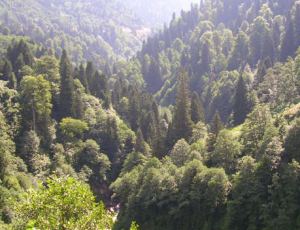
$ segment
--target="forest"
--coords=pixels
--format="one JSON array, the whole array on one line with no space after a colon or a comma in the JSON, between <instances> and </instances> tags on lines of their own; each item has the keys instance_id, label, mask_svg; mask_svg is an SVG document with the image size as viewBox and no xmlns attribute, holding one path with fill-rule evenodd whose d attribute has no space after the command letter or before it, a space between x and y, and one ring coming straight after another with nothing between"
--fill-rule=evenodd
<instances>
[{"instance_id":1,"label":"forest","mask_svg":"<svg viewBox=\"0 0 300 230\"><path fill-rule=\"evenodd\" d=\"M0 0L0 229L7 230L23 229L98 230L300 230L300 0L211 0L191 1L190 8L180 11L177 7L186 7L187 3L182 1L153 1L145 11L140 7L147 1L63 0Z\"/></svg>"}]
</instances>

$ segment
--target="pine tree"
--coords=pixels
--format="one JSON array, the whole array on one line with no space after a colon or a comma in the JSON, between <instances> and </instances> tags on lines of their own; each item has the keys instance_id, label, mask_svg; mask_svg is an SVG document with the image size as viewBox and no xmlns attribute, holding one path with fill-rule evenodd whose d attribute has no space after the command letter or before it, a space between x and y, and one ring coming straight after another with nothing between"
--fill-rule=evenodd
<instances>
[{"instance_id":1,"label":"pine tree","mask_svg":"<svg viewBox=\"0 0 300 230\"><path fill-rule=\"evenodd\" d=\"M209 73L211 70L211 66L210 68L211 63L211 59L212 59L211 55L210 46L210 42L208 39L203 45L201 51L201 62L200 69L201 73L206 74L204 73Z\"/></svg>"},{"instance_id":2,"label":"pine tree","mask_svg":"<svg viewBox=\"0 0 300 230\"><path fill-rule=\"evenodd\" d=\"M93 93L93 79L95 72L95 70L92 62L88 61L90 62L87 62L87 64L85 72L85 76L87 80L88 84L89 91L92 93Z\"/></svg>"},{"instance_id":3,"label":"pine tree","mask_svg":"<svg viewBox=\"0 0 300 230\"><path fill-rule=\"evenodd\" d=\"M147 84L147 89L148 87L149 92L154 93L158 90L159 90L162 85L162 83L159 64L153 59L152 59L149 67L149 71L147 73L145 77L145 80Z\"/></svg>"},{"instance_id":4,"label":"pine tree","mask_svg":"<svg viewBox=\"0 0 300 230\"><path fill-rule=\"evenodd\" d=\"M219 132L223 129L224 129L224 125L222 121L218 111L217 111L214 116L211 126L211 132L216 136L218 136Z\"/></svg>"},{"instance_id":5,"label":"pine tree","mask_svg":"<svg viewBox=\"0 0 300 230\"><path fill-rule=\"evenodd\" d=\"M290 21L287 27L285 36L284 37L281 48L281 61L285 61L289 56L293 56L296 50L295 50L294 27L293 23Z\"/></svg>"},{"instance_id":6,"label":"pine tree","mask_svg":"<svg viewBox=\"0 0 300 230\"><path fill-rule=\"evenodd\" d=\"M72 73L72 67L67 55L66 51L64 50L61 57L60 64L61 87L60 92L60 116L61 118L68 117L74 117L75 115L75 106L74 83Z\"/></svg>"},{"instance_id":7,"label":"pine tree","mask_svg":"<svg viewBox=\"0 0 300 230\"><path fill-rule=\"evenodd\" d=\"M11 71L13 71L12 66L9 60L5 59L2 71L2 77L1 77L4 81L8 81L8 87L16 89L17 84L15 74Z\"/></svg>"},{"instance_id":8,"label":"pine tree","mask_svg":"<svg viewBox=\"0 0 300 230\"><path fill-rule=\"evenodd\" d=\"M296 39L295 44L297 49L300 45L300 3L299 1L295 3L295 16L294 20L295 30L295 35Z\"/></svg>"},{"instance_id":9,"label":"pine tree","mask_svg":"<svg viewBox=\"0 0 300 230\"><path fill-rule=\"evenodd\" d=\"M192 130L191 110L190 101L190 95L188 83L188 79L187 72L184 70L180 70L179 76L179 80L177 88L176 102L174 110L174 116L173 118L171 136L173 144L174 143L178 140L183 138L187 140L191 136Z\"/></svg>"},{"instance_id":10,"label":"pine tree","mask_svg":"<svg viewBox=\"0 0 300 230\"><path fill-rule=\"evenodd\" d=\"M92 85L92 89L93 95L103 100L104 102L104 106L107 108L109 106L110 100L106 77L102 74L99 73L99 71L96 71L93 78Z\"/></svg>"},{"instance_id":11,"label":"pine tree","mask_svg":"<svg viewBox=\"0 0 300 230\"><path fill-rule=\"evenodd\" d=\"M234 100L235 100L233 109L234 123L235 125L239 125L243 123L245 120L248 113L248 105L247 92L247 88L244 80L242 75L241 75L238 82L236 87L236 91Z\"/></svg>"},{"instance_id":12,"label":"pine tree","mask_svg":"<svg viewBox=\"0 0 300 230\"><path fill-rule=\"evenodd\" d=\"M138 152L145 154L146 154L146 148L144 139L141 129L138 129L137 132L137 136L134 148L135 148L135 151Z\"/></svg>"},{"instance_id":13,"label":"pine tree","mask_svg":"<svg viewBox=\"0 0 300 230\"><path fill-rule=\"evenodd\" d=\"M27 44L24 40L21 40L18 45L18 52L23 55L25 65L27 65L31 67L33 66L34 60L33 56L30 49Z\"/></svg>"},{"instance_id":14,"label":"pine tree","mask_svg":"<svg viewBox=\"0 0 300 230\"><path fill-rule=\"evenodd\" d=\"M195 124L199 122L200 121L205 123L205 114L202 101L199 96L195 91L192 96L191 107L191 118L192 120Z\"/></svg>"},{"instance_id":15,"label":"pine tree","mask_svg":"<svg viewBox=\"0 0 300 230\"><path fill-rule=\"evenodd\" d=\"M78 78L83 86L84 86L87 93L90 93L88 82L84 66L83 65L82 63L79 68L78 74Z\"/></svg>"}]
</instances>

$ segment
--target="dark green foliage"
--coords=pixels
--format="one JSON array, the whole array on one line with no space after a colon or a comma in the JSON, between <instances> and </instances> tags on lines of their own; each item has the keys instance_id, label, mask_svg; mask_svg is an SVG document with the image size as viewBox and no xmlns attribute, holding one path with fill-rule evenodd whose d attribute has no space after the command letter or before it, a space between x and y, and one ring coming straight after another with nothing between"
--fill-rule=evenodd
<instances>
[{"instance_id":1,"label":"dark green foliage","mask_svg":"<svg viewBox=\"0 0 300 230\"><path fill-rule=\"evenodd\" d=\"M169 138L171 143L175 143L178 140L182 138L188 140L192 133L191 107L189 86L187 73L185 70L181 70L179 74L179 81L177 87L176 103L175 106L174 110L174 114L170 131Z\"/></svg>"},{"instance_id":2,"label":"dark green foliage","mask_svg":"<svg viewBox=\"0 0 300 230\"><path fill-rule=\"evenodd\" d=\"M242 75L240 77L236 87L235 98L234 96L235 101L233 109L234 123L235 125L239 125L243 123L245 120L249 110L249 105L247 95L247 90L245 82Z\"/></svg>"},{"instance_id":3,"label":"dark green foliage","mask_svg":"<svg viewBox=\"0 0 300 230\"><path fill-rule=\"evenodd\" d=\"M298 118L288 132L285 142L286 156L289 160L294 160L292 159L299 161L300 159L299 143L300 127L300 121Z\"/></svg>"},{"instance_id":4,"label":"dark green foliage","mask_svg":"<svg viewBox=\"0 0 300 230\"><path fill-rule=\"evenodd\" d=\"M222 121L218 112L216 112L212 121L211 126L211 132L215 135L217 136L219 133L224 127L224 125Z\"/></svg>"},{"instance_id":5,"label":"dark green foliage","mask_svg":"<svg viewBox=\"0 0 300 230\"><path fill-rule=\"evenodd\" d=\"M200 121L205 123L205 113L202 100L200 99L199 95L195 92L193 92L191 103L191 117L192 121L196 124L196 123L200 122Z\"/></svg>"},{"instance_id":6,"label":"dark green foliage","mask_svg":"<svg viewBox=\"0 0 300 230\"><path fill-rule=\"evenodd\" d=\"M291 21L287 22L286 31L286 32L282 42L281 57L281 61L285 61L290 55L290 57L294 56L295 50L295 40L294 27L292 22Z\"/></svg>"},{"instance_id":7,"label":"dark green foliage","mask_svg":"<svg viewBox=\"0 0 300 230\"><path fill-rule=\"evenodd\" d=\"M99 229L111 227L110 217L102 206L96 204L84 182L89 184L95 196L109 206L118 210L118 215L114 229L127 229L188 230L192 229L207 230L299 230L299 185L300 171L299 132L300 54L296 50L299 38L299 1L257 0L200 1L201 7L195 3L188 12L182 11L179 17L175 15L168 26L145 41L141 51L127 60L115 58L108 46L112 45L120 55L128 57L134 50L126 50L123 44L137 44L135 40L128 41L126 36L118 37L132 27L122 20L122 31L113 26L115 20L109 20L108 26L97 25L99 17L107 9L102 0L90 1L61 2L57 0L47 1L26 1L31 17L27 20L27 12L19 13L23 3L18 0L9 3L13 10L1 10L8 7L5 0L0 4L1 33L23 33L32 35L32 39L46 45L50 50L23 38L7 35L0 38L0 228L34 228ZM41 16L37 13L46 4L49 19ZM136 26L130 33L143 36ZM14 210L11 201L16 199L19 203ZM45 182L43 187L35 188L38 181ZM62 47L69 51L70 57L63 51L59 62ZM68 175L80 180L63 179ZM22 190L29 191L22 200ZM93 60L84 65L84 58ZM58 9L54 15L48 9Z\"/></svg>"},{"instance_id":8,"label":"dark green foliage","mask_svg":"<svg viewBox=\"0 0 300 230\"><path fill-rule=\"evenodd\" d=\"M2 70L2 75L1 79L5 81L8 81L9 83L9 85L7 85L11 88L14 88L14 90L17 86L16 78L14 73L11 71L13 71L12 66L9 60L5 59L4 62L4 64Z\"/></svg>"},{"instance_id":9,"label":"dark green foliage","mask_svg":"<svg viewBox=\"0 0 300 230\"><path fill-rule=\"evenodd\" d=\"M91 92L90 91L89 88L89 86L86 73L83 64L81 64L79 68L78 74L78 78L83 86L85 87L87 93Z\"/></svg>"},{"instance_id":10,"label":"dark green foliage","mask_svg":"<svg viewBox=\"0 0 300 230\"><path fill-rule=\"evenodd\" d=\"M298 22L299 22L300 18L300 2L298 1L296 1L295 4L295 14L294 18L295 32L295 36L296 40L295 43L297 49L300 45L300 26Z\"/></svg>"},{"instance_id":11,"label":"dark green foliage","mask_svg":"<svg viewBox=\"0 0 300 230\"><path fill-rule=\"evenodd\" d=\"M92 84L91 82L90 89L93 95L103 100L104 102L104 107L107 108L108 108L110 101L110 97L107 84L107 80L105 76L97 71L96 71L93 77Z\"/></svg>"},{"instance_id":12,"label":"dark green foliage","mask_svg":"<svg viewBox=\"0 0 300 230\"><path fill-rule=\"evenodd\" d=\"M72 67L67 55L66 51L64 49L60 62L60 74L61 78L60 97L60 116L61 118L68 117L74 117L75 113L75 105L74 100L75 96L74 87L74 82L72 74Z\"/></svg>"}]
</instances>

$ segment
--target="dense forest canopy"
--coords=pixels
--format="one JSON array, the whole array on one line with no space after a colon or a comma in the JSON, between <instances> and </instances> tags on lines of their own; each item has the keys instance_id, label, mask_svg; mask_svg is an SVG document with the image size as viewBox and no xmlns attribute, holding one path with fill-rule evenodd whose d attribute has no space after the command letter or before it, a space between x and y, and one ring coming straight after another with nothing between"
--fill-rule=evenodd
<instances>
[{"instance_id":1,"label":"dense forest canopy","mask_svg":"<svg viewBox=\"0 0 300 230\"><path fill-rule=\"evenodd\" d=\"M10 1L2 0L0 7L0 229L40 229L191 230L300 230L300 0L203 0L190 5L189 9L178 14L168 13L176 1L153 1L146 10L140 8L144 1L105 1L99 0L77 1ZM150 36L141 28L164 21L168 17L172 18L160 31ZM142 45L140 36L147 36ZM171 8L164 11L163 4Z\"/></svg>"}]
</instances>

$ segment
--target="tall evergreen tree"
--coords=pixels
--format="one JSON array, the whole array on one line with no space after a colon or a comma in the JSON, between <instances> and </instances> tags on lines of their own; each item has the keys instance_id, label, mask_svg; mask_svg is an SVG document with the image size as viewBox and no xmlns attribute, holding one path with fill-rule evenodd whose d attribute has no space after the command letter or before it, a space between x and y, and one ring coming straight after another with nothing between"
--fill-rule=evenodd
<instances>
[{"instance_id":1,"label":"tall evergreen tree","mask_svg":"<svg viewBox=\"0 0 300 230\"><path fill-rule=\"evenodd\" d=\"M152 59L150 64L148 72L146 73L145 80L147 84L147 89L148 87L149 92L154 93L158 90L159 90L162 85L162 81L160 71L160 67L158 63L153 59Z\"/></svg>"},{"instance_id":2,"label":"tall evergreen tree","mask_svg":"<svg viewBox=\"0 0 300 230\"><path fill-rule=\"evenodd\" d=\"M248 113L248 105L247 92L247 88L244 80L242 75L241 75L237 84L236 89L234 100L235 100L233 109L234 123L236 125L242 124L245 120Z\"/></svg>"},{"instance_id":3,"label":"tall evergreen tree","mask_svg":"<svg viewBox=\"0 0 300 230\"><path fill-rule=\"evenodd\" d=\"M291 19L286 28L286 32L282 42L281 51L281 61L285 61L289 56L293 56L296 50L295 49L295 41L294 26Z\"/></svg>"},{"instance_id":4,"label":"tall evergreen tree","mask_svg":"<svg viewBox=\"0 0 300 230\"><path fill-rule=\"evenodd\" d=\"M84 86L87 93L91 92L89 91L89 87L87 78L84 66L83 65L82 63L79 68L78 74L78 78L83 86Z\"/></svg>"},{"instance_id":5,"label":"tall evergreen tree","mask_svg":"<svg viewBox=\"0 0 300 230\"><path fill-rule=\"evenodd\" d=\"M3 81L8 81L8 87L16 89L16 83L17 85L15 74L11 71L13 71L12 66L9 60L5 59L2 71L2 75L1 79L5 80Z\"/></svg>"},{"instance_id":6,"label":"tall evergreen tree","mask_svg":"<svg viewBox=\"0 0 300 230\"><path fill-rule=\"evenodd\" d=\"M191 103L191 118L194 123L199 123L197 122L201 121L205 123L205 114L202 101L199 96L196 92L193 92Z\"/></svg>"},{"instance_id":7,"label":"tall evergreen tree","mask_svg":"<svg viewBox=\"0 0 300 230\"><path fill-rule=\"evenodd\" d=\"M107 108L109 104L109 93L107 84L107 80L105 76L105 75L99 73L99 71L96 71L93 78L92 82L92 86L91 87L93 95L103 100L104 102L105 107Z\"/></svg>"},{"instance_id":8,"label":"tall evergreen tree","mask_svg":"<svg viewBox=\"0 0 300 230\"><path fill-rule=\"evenodd\" d=\"M171 128L171 134L172 142L174 143L178 140L183 138L187 140L191 136L192 130L191 109L190 100L190 96L188 80L188 76L186 71L182 69L179 74L179 80L177 88L176 102L174 110L174 115Z\"/></svg>"},{"instance_id":9,"label":"tall evergreen tree","mask_svg":"<svg viewBox=\"0 0 300 230\"><path fill-rule=\"evenodd\" d=\"M19 53L22 53L23 55L25 65L32 66L33 66L34 60L33 56L30 49L27 44L24 40L21 40L18 45L18 49Z\"/></svg>"},{"instance_id":10,"label":"tall evergreen tree","mask_svg":"<svg viewBox=\"0 0 300 230\"><path fill-rule=\"evenodd\" d=\"M298 0L295 4L295 14L294 18L295 32L296 41L295 42L296 47L297 49L300 45L300 22L299 24L300 20L300 3Z\"/></svg>"},{"instance_id":11,"label":"tall evergreen tree","mask_svg":"<svg viewBox=\"0 0 300 230\"><path fill-rule=\"evenodd\" d=\"M146 148L144 139L141 129L138 129L137 132L137 136L134 148L135 148L135 151L145 154L146 154L146 150L147 150Z\"/></svg>"},{"instance_id":12,"label":"tall evergreen tree","mask_svg":"<svg viewBox=\"0 0 300 230\"><path fill-rule=\"evenodd\" d=\"M74 82L72 74L72 67L67 55L66 51L64 50L61 57L60 64L61 88L60 86L60 116L61 118L68 117L74 117L75 115L75 101Z\"/></svg>"},{"instance_id":13,"label":"tall evergreen tree","mask_svg":"<svg viewBox=\"0 0 300 230\"><path fill-rule=\"evenodd\" d=\"M206 40L202 46L201 53L201 59L200 70L202 74L209 73L211 70L211 66L210 68L211 62L212 60L210 47L211 45L209 40Z\"/></svg>"},{"instance_id":14,"label":"tall evergreen tree","mask_svg":"<svg viewBox=\"0 0 300 230\"><path fill-rule=\"evenodd\" d=\"M224 130L224 125L221 119L219 112L217 111L214 116L212 122L211 127L211 131L216 137L223 128Z\"/></svg>"},{"instance_id":15,"label":"tall evergreen tree","mask_svg":"<svg viewBox=\"0 0 300 230\"><path fill-rule=\"evenodd\" d=\"M89 61L88 63L87 61L87 64L85 72L85 76L87 80L88 84L88 87L91 92L93 92L92 88L93 84L93 80L95 71L93 63Z\"/></svg>"}]
</instances>

